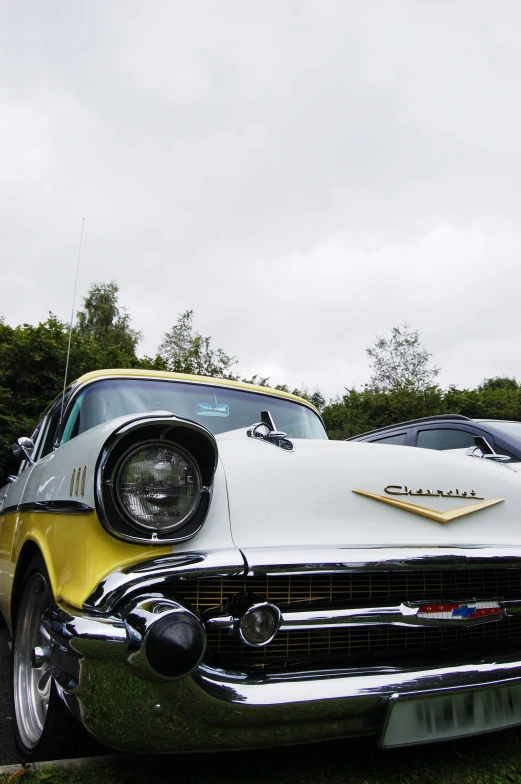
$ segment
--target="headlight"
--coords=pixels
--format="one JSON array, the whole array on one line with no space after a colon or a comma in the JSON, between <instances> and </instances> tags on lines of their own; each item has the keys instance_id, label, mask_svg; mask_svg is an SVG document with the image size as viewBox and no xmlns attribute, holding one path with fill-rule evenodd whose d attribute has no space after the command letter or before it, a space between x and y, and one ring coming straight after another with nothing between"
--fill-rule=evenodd
<instances>
[{"instance_id":1,"label":"headlight","mask_svg":"<svg viewBox=\"0 0 521 784\"><path fill-rule=\"evenodd\" d=\"M201 497L202 482L197 464L187 452L172 444L150 443L141 446L130 452L123 460L117 471L115 485L116 494L121 507L133 523L141 528L162 533L175 530L184 524L197 508Z\"/></svg>"},{"instance_id":2,"label":"headlight","mask_svg":"<svg viewBox=\"0 0 521 784\"><path fill-rule=\"evenodd\" d=\"M137 415L112 431L103 445L96 468L96 510L101 524L111 534L125 541L159 545L185 541L196 535L206 520L210 505L214 478L218 459L217 443L212 433L198 423L181 419L167 412L152 412L144 415Z\"/></svg>"}]
</instances>

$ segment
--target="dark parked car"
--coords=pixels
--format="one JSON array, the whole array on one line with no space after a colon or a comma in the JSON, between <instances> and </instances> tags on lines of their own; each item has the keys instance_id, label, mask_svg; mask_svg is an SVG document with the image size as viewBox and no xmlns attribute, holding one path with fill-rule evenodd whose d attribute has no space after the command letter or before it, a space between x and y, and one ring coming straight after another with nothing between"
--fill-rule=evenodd
<instances>
[{"instance_id":1,"label":"dark parked car","mask_svg":"<svg viewBox=\"0 0 521 784\"><path fill-rule=\"evenodd\" d=\"M465 451L477 448L490 455L494 454L508 456L509 464L521 462L521 422L515 421L484 419L474 419L456 414L445 414L410 420L360 434L346 440L377 442L381 444L391 444L418 447L437 450L460 450Z\"/></svg>"}]
</instances>

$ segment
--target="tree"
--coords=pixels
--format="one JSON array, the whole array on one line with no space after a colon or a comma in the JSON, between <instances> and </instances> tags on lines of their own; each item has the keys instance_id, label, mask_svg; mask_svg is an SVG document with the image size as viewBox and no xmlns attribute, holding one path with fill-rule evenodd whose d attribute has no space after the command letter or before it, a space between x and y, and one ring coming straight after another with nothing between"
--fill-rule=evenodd
<instances>
[{"instance_id":1,"label":"tree","mask_svg":"<svg viewBox=\"0 0 521 784\"><path fill-rule=\"evenodd\" d=\"M20 436L29 435L43 410L62 391L69 339L69 326L50 313L48 319L36 326L25 324L12 328L0 318L0 485L8 473L16 469L16 462L12 459L11 444ZM78 314L78 327L73 329L67 381L71 381L89 371L106 367L164 367L159 359L137 359L135 349L141 334L131 329L129 316L117 304L117 284L112 282L108 284L98 283L93 285L84 301L85 309Z\"/></svg>"},{"instance_id":2,"label":"tree","mask_svg":"<svg viewBox=\"0 0 521 784\"><path fill-rule=\"evenodd\" d=\"M484 379L481 385L478 386L478 390L481 391L494 389L495 390L518 390L519 385L515 377L497 376L488 379Z\"/></svg>"},{"instance_id":3,"label":"tree","mask_svg":"<svg viewBox=\"0 0 521 784\"><path fill-rule=\"evenodd\" d=\"M318 388L318 387L311 393L305 386L301 389L295 387L291 392L287 385L276 385L274 389L292 394L302 398L312 403L320 412L326 404L326 400L324 396Z\"/></svg>"},{"instance_id":4,"label":"tree","mask_svg":"<svg viewBox=\"0 0 521 784\"><path fill-rule=\"evenodd\" d=\"M130 318L125 308L119 308L118 299L119 286L114 280L107 283L95 282L84 299L84 310L78 311L75 331L77 339L94 341L103 357L102 367L124 367L133 366L137 363L136 348L142 337L141 332L132 329Z\"/></svg>"},{"instance_id":5,"label":"tree","mask_svg":"<svg viewBox=\"0 0 521 784\"><path fill-rule=\"evenodd\" d=\"M421 391L415 391L405 387L397 387L389 391L373 390L367 387L363 390L347 389L342 397L330 402L322 412L329 438L341 440L378 427L383 427L413 418L433 415L444 412L443 391L437 386L431 386Z\"/></svg>"},{"instance_id":6,"label":"tree","mask_svg":"<svg viewBox=\"0 0 521 784\"><path fill-rule=\"evenodd\" d=\"M237 376L232 373L231 369L238 361L236 357L228 356L222 348L213 349L210 337L204 337L193 328L194 310L189 310L180 314L177 321L169 331L165 333L157 353L169 371L237 380Z\"/></svg>"},{"instance_id":7,"label":"tree","mask_svg":"<svg viewBox=\"0 0 521 784\"><path fill-rule=\"evenodd\" d=\"M378 336L374 346L366 348L366 352L371 360L372 375L368 387L371 391L390 391L400 389L408 389L413 392L423 391L432 386L440 371L438 367L430 364L431 354L420 344L420 334L418 330L411 330L408 324L393 327L389 338Z\"/></svg>"}]
</instances>

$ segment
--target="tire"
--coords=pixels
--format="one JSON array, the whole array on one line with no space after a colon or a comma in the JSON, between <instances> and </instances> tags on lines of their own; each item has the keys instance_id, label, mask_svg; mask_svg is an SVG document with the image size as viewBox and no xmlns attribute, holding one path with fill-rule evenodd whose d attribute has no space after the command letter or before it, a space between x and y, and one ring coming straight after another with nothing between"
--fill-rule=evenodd
<instances>
[{"instance_id":1,"label":"tire","mask_svg":"<svg viewBox=\"0 0 521 784\"><path fill-rule=\"evenodd\" d=\"M51 674L49 655L50 638L42 625L43 615L53 602L53 596L47 571L42 557L36 554L30 562L22 583L13 632L12 685L13 707L13 721L15 738L23 762L29 762L64 758L76 755L86 734L60 698ZM46 655L40 667L32 667L32 651L37 646L41 647Z\"/></svg>"}]
</instances>

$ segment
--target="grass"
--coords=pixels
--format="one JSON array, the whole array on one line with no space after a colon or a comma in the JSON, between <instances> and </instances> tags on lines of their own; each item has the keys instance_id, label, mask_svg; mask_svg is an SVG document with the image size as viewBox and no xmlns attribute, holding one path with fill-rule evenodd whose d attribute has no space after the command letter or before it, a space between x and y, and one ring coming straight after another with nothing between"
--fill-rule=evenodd
<instances>
[{"instance_id":1,"label":"grass","mask_svg":"<svg viewBox=\"0 0 521 784\"><path fill-rule=\"evenodd\" d=\"M521 784L521 729L422 747L379 752L372 741L364 740L310 744L306 746L250 752L238 752L150 757L144 756L122 757L121 761L98 761L87 768L46 767L28 771L25 776L15 779L17 784L153 784L175 781L186 784L304 784ZM0 777L0 784L7 784L8 776Z\"/></svg>"}]
</instances>

